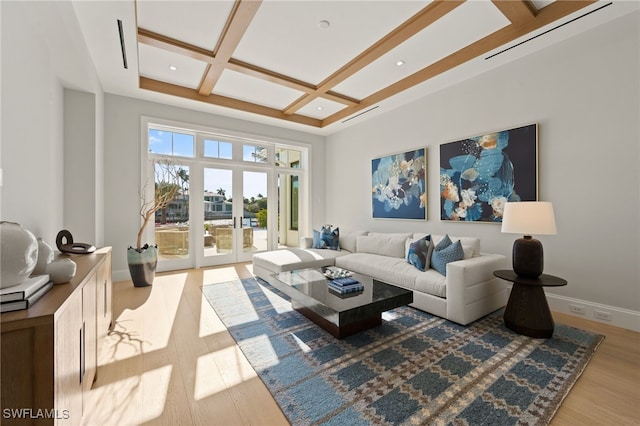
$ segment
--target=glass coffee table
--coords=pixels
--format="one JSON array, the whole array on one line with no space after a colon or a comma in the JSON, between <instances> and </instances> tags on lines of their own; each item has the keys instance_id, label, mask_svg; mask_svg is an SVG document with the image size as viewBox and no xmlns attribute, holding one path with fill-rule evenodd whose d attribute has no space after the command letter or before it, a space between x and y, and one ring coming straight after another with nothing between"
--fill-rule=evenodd
<instances>
[{"instance_id":1,"label":"glass coffee table","mask_svg":"<svg viewBox=\"0 0 640 426\"><path fill-rule=\"evenodd\" d=\"M351 277L363 283L364 290L357 293L340 294L329 289L328 285L329 279L324 276L322 268L296 270L274 274L270 284L291 298L292 308L296 310L339 339L352 335L363 330L377 326L382 323L382 312L401 306L413 303L413 291L405 289L381 282L365 275L353 273Z\"/></svg>"}]
</instances>

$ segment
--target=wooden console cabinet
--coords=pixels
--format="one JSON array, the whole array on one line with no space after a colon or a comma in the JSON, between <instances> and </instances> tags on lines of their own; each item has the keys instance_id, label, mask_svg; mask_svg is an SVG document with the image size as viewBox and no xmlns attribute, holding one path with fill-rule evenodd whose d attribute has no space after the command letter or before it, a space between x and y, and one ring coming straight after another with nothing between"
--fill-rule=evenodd
<instances>
[{"instance_id":1,"label":"wooden console cabinet","mask_svg":"<svg viewBox=\"0 0 640 426\"><path fill-rule=\"evenodd\" d=\"M107 247L90 254L69 256L77 265L77 273L70 283L56 285L29 309L1 314L0 319L1 373L0 424L80 424L83 414L83 399L96 377L98 357L112 320L111 298L112 292L111 267L111 248Z\"/></svg>"}]
</instances>

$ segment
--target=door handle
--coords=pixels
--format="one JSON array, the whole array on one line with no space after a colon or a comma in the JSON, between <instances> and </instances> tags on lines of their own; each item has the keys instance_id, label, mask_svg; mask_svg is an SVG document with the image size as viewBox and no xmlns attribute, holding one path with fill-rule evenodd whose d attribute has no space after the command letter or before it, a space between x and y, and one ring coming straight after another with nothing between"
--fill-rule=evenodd
<instances>
[{"instance_id":1,"label":"door handle","mask_svg":"<svg viewBox=\"0 0 640 426\"><path fill-rule=\"evenodd\" d=\"M244 227L243 226L243 223L244 217L241 216L240 219L240 228Z\"/></svg>"},{"instance_id":2,"label":"door handle","mask_svg":"<svg viewBox=\"0 0 640 426\"><path fill-rule=\"evenodd\" d=\"M234 215L233 220L233 228L236 229L236 218Z\"/></svg>"}]
</instances>

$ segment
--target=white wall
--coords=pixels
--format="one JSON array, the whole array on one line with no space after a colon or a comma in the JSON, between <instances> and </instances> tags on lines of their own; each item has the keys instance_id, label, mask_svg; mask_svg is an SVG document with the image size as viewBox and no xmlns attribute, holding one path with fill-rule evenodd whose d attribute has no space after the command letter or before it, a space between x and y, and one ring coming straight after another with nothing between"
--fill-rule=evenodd
<instances>
[{"instance_id":1,"label":"white wall","mask_svg":"<svg viewBox=\"0 0 640 426\"><path fill-rule=\"evenodd\" d=\"M96 144L86 142L95 140L96 130L95 115L95 95L70 89L63 90L64 100L64 200L65 210L63 227L71 231L76 242L96 242L96 228L95 223L97 211L94 196L87 197L87 194L94 194L96 186L96 178L95 161L89 161L96 157Z\"/></svg>"},{"instance_id":2,"label":"white wall","mask_svg":"<svg viewBox=\"0 0 640 426\"><path fill-rule=\"evenodd\" d=\"M141 155L141 117L145 116L150 117L187 123L218 129L243 132L255 135L310 144L313 152L311 182L312 224L322 223L324 219L324 137L214 115L116 95L109 94L105 96L105 147L104 151L105 183L105 244L113 248L113 268L114 280L122 280L129 279L126 258L127 246L134 245L140 223L138 212L140 200L138 194L140 179Z\"/></svg>"},{"instance_id":3,"label":"white wall","mask_svg":"<svg viewBox=\"0 0 640 426\"><path fill-rule=\"evenodd\" d=\"M2 152L1 159L4 178L2 192L2 220L19 222L37 236L41 236L50 242L55 241L55 237L62 224L63 208L62 139L62 87L55 76L46 42L39 37L29 9L22 4L2 1Z\"/></svg>"},{"instance_id":4,"label":"white wall","mask_svg":"<svg viewBox=\"0 0 640 426\"><path fill-rule=\"evenodd\" d=\"M501 234L498 225L442 222L439 218L439 144L467 137L535 122L539 123L539 199L553 201L559 235L539 237L545 249L545 272L567 278L569 286L544 290L567 302L572 298L595 306L601 304L623 316L630 314L635 327L640 329L640 312L639 149L640 134L639 127L639 15L636 13L450 88L328 137L326 156L333 160L326 163L327 201L326 220L341 227L375 230L407 230L481 237L483 250L509 255L515 235ZM371 158L423 146L428 147L428 222L371 219Z\"/></svg>"},{"instance_id":5,"label":"white wall","mask_svg":"<svg viewBox=\"0 0 640 426\"><path fill-rule=\"evenodd\" d=\"M70 2L22 2L2 1L2 52L1 62L2 72L1 147L0 160L4 175L0 216L2 220L18 222L54 246L57 232L66 226L72 231L78 221L65 218L65 176L64 139L64 87L90 92L95 99L95 116L88 118L94 120L95 135L83 141L99 150L102 139L102 91ZM100 187L101 177L94 174L95 185L73 195L90 199L99 207L101 203L102 191ZM93 235L102 236L102 219L95 220ZM97 163L95 157L74 160ZM83 125L76 120L70 119L68 126ZM94 173L98 173L97 167L93 167ZM68 214L73 205L66 208Z\"/></svg>"}]
</instances>

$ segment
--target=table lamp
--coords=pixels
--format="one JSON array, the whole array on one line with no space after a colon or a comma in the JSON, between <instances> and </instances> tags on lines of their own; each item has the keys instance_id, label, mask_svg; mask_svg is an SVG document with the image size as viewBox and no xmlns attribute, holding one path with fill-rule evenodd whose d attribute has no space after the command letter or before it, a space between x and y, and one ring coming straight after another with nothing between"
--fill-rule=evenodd
<instances>
[{"instance_id":1,"label":"table lamp","mask_svg":"<svg viewBox=\"0 0 640 426\"><path fill-rule=\"evenodd\" d=\"M543 273L543 247L539 240L532 238L532 234L547 235L553 235L557 234L552 202L507 202L504 209L501 232L524 234L524 238L516 239L513 245L512 258L513 270L518 276L536 279Z\"/></svg>"}]
</instances>

